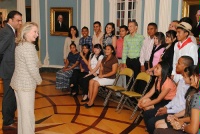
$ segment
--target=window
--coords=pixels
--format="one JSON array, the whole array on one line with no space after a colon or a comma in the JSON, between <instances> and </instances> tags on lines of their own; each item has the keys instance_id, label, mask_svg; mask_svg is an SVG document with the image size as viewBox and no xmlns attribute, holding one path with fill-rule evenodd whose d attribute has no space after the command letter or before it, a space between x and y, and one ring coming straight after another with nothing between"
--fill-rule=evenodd
<instances>
[{"instance_id":1,"label":"window","mask_svg":"<svg viewBox=\"0 0 200 134\"><path fill-rule=\"evenodd\" d=\"M128 25L128 21L129 22L134 19L136 19L136 0L117 0L117 24L116 29L117 27L116 31L117 33L115 34L119 35L119 27L122 25Z\"/></svg>"}]
</instances>

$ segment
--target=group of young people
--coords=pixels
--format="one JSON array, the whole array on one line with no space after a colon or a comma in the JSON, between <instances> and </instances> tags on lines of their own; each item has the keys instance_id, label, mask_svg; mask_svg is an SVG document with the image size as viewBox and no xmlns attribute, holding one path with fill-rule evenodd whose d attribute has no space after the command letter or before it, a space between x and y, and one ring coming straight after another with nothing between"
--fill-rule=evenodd
<instances>
[{"instance_id":1,"label":"group of young people","mask_svg":"<svg viewBox=\"0 0 200 134\"><path fill-rule=\"evenodd\" d=\"M174 133L172 134L196 133L198 132L199 120L198 116L199 110L199 103L198 105L199 99L197 96L199 91L199 77L198 56L198 46L194 37L192 33L191 19L187 17L180 19L180 22L174 21L170 24L169 31L166 32L166 37L165 42L167 45L164 50L161 49L156 52L152 49L152 51L149 62L151 62L152 54L154 51L154 58L156 53L160 58L160 62L155 66L147 70L151 75L152 73L156 76L154 85L148 93L143 97L139 101L138 106L144 110L144 119L147 130L150 134L163 134ZM154 37L154 44L156 44L156 41Z\"/></svg>"},{"instance_id":2,"label":"group of young people","mask_svg":"<svg viewBox=\"0 0 200 134\"><path fill-rule=\"evenodd\" d=\"M82 28L82 38L79 38L79 32L75 25L70 27L69 37L66 38L64 45L64 67L56 73L56 88L61 89L70 88L72 96L76 96L79 92L79 88L83 90L83 97L82 102L86 102L84 107L89 108L94 107L94 102L97 95L99 86L112 85L115 79L117 71L128 67L134 71L134 79L139 72L145 71L154 77L154 81L151 88L145 96L138 101L139 108L144 110L144 119L147 129L150 134L171 133L197 133L199 124L198 113L199 115L198 96L199 81L198 66L198 47L195 39L192 33L191 19L186 17L178 21L174 21L170 24L169 29L166 33L166 37L162 32L158 32L156 23L149 23L147 27L147 32L149 36L145 38L141 35L137 33L138 24L135 20L128 22L128 27L124 25L120 27L120 34L118 40L115 34L115 26L113 22L106 25L104 33L101 30L101 22L94 22L94 30L95 34L91 38L89 35L89 30L86 26ZM42 80L39 73L37 55L34 44L38 35L38 27L36 23L32 22L28 22L22 25L22 14L17 11L12 11L8 14L7 23L4 28L0 30L0 60L1 64L0 69L0 76L3 80L4 84L4 92L2 108L3 120L3 129L16 128L14 120L14 114L17 106L18 108L18 133L34 133L35 128L34 117L34 106L35 90L37 85L41 84ZM15 41L15 32L18 28L19 30Z\"/></svg>"},{"instance_id":3,"label":"group of young people","mask_svg":"<svg viewBox=\"0 0 200 134\"><path fill-rule=\"evenodd\" d=\"M64 61L65 65L56 75L56 89L64 89L71 88L71 96L76 96L79 92L80 88L83 92L83 97L82 102L86 102L85 105L86 108L91 108L94 104L95 99L98 93L99 86L112 85L115 79L117 70L121 70L127 67L132 69L134 72L134 79L141 72L149 73L152 77L152 83L148 91L138 102L138 107L144 111L144 119L147 129L150 134L154 133L155 128L169 128L171 132L174 132L173 128L180 131L174 131L181 134L184 130L189 133L192 131L196 131L197 129L191 129L190 126L194 126L193 121L197 122L193 116L192 111L198 111L196 94L198 96L198 82L199 78L197 72L198 68L197 64L198 60L198 47L196 39L192 33L192 19L185 17L178 21L174 21L169 24L169 28L165 36L162 32L158 32L157 24L152 22L148 24L147 29L148 37L145 38L141 35L137 33L138 23L134 20L129 22L127 27L126 25L120 26L118 40L115 34L115 27L114 23L109 23L106 25L104 33L101 30L101 23L97 21L93 23L94 29L94 33L93 37L89 36L89 30L86 26L82 28L82 38L79 38L77 27L71 25L69 37L66 38L64 46ZM167 131L168 133L168 129L156 129L155 134Z\"/></svg>"},{"instance_id":4,"label":"group of young people","mask_svg":"<svg viewBox=\"0 0 200 134\"><path fill-rule=\"evenodd\" d=\"M90 107L93 106L94 100L98 92L98 86L112 85L115 79L115 75L117 71L118 66L118 62L115 51L116 45L116 36L114 35L115 31L114 29L115 27L113 23L107 23L105 30L105 35L101 30L101 23L97 21L94 23L94 27L95 33L93 37L89 36L89 31L87 27L82 27L82 38L79 38L78 35L79 34L76 26L71 26L70 29L69 37L66 38L64 45L64 61L65 67L56 73L56 89L64 89L71 88L71 96L76 96L79 92L79 86L83 91L83 97L82 102L89 101L86 103L86 107Z\"/></svg>"}]
</instances>

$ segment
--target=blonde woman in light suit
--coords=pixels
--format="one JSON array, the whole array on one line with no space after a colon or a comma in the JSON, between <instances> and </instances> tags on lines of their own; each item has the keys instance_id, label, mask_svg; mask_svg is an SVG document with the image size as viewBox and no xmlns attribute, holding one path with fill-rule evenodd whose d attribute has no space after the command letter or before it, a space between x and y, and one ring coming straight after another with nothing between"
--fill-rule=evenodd
<instances>
[{"instance_id":1,"label":"blonde woman in light suit","mask_svg":"<svg viewBox=\"0 0 200 134\"><path fill-rule=\"evenodd\" d=\"M35 132L35 123L34 110L35 94L35 90L37 85L41 84L42 80L40 75L39 73L38 62L39 62L35 46L32 42L34 42L38 36L38 27L36 23L32 22L27 22L21 27L20 31L16 40L17 45L15 51L15 68L14 73L11 80L11 86L14 90L17 102L18 114L18 134L34 134Z\"/></svg>"}]
</instances>

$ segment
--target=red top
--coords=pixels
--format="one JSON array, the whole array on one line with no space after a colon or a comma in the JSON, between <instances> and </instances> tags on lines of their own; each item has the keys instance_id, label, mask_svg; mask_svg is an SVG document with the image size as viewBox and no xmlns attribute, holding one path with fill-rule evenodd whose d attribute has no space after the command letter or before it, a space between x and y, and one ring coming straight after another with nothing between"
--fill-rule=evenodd
<instances>
[{"instance_id":1,"label":"red top","mask_svg":"<svg viewBox=\"0 0 200 134\"><path fill-rule=\"evenodd\" d=\"M116 44L116 52L117 58L122 58L122 54L123 48L124 39L120 37L117 41Z\"/></svg>"}]
</instances>

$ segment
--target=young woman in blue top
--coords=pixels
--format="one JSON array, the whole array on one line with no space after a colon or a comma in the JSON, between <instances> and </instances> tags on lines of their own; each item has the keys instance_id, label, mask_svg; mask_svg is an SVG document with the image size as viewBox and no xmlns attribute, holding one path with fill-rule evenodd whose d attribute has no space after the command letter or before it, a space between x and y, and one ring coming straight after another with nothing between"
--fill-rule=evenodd
<instances>
[{"instance_id":1,"label":"young woman in blue top","mask_svg":"<svg viewBox=\"0 0 200 134\"><path fill-rule=\"evenodd\" d=\"M70 46L70 53L69 53L65 63L65 65L61 70L56 73L56 89L63 89L61 90L69 88L70 80L70 76L71 78L74 69L78 69L79 68L78 64L79 66L79 57L80 57L79 53L76 48L76 46L73 42Z\"/></svg>"}]
</instances>

